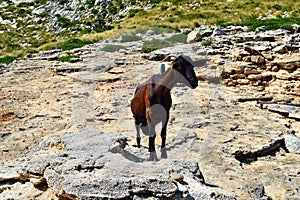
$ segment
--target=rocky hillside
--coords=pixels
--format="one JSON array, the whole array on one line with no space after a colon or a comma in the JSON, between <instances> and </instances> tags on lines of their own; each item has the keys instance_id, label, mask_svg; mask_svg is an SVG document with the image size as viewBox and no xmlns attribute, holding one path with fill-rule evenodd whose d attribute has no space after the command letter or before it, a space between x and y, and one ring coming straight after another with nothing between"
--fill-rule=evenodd
<instances>
[{"instance_id":1,"label":"rocky hillside","mask_svg":"<svg viewBox=\"0 0 300 200\"><path fill-rule=\"evenodd\" d=\"M188 35L188 44L183 42L148 53L142 53L143 43L153 41L168 45L170 38L177 37L178 33L156 33L152 31L137 34L138 39L124 42L122 37L97 43L66 51L60 49L32 54L5 65L1 65L0 110L0 199L179 199L300 199L300 170L300 139L299 108L300 98L299 33L282 30L270 31L259 30L250 31L243 27L229 27L225 29L203 26L196 29ZM148 161L147 137L143 135L141 149L135 148L135 129L131 115L129 104L137 84L144 81L153 74L159 72L162 60L168 56L180 54L189 55L196 65L195 69L200 85L194 90L179 85L172 90L173 103L167 134L167 147L168 159L160 159L160 136L156 140L159 161L155 162ZM69 56L74 56L67 63L58 60ZM169 67L171 62L167 60L163 62Z\"/></svg>"},{"instance_id":2,"label":"rocky hillside","mask_svg":"<svg viewBox=\"0 0 300 200\"><path fill-rule=\"evenodd\" d=\"M97 42L104 37L103 31L112 29L114 30L106 34L111 37L127 31L138 29L147 29L150 27L162 27L172 29L188 28L189 30L202 24L216 24L220 26L225 26L229 24L240 25L246 25L253 28L265 24L268 28L275 29L281 27L291 31L293 24L300 24L299 18L300 14L299 10L300 2L289 0L282 2L258 1L196 1L192 0L178 1L156 0L145 0L141 1L131 0L119 0L115 1L107 0L74 0L70 1L60 0L46 1L48 0L0 0L0 5L1 11L0 15L0 63L10 62L14 59L1 60L4 57L8 55L14 58L23 57L29 52L34 52L47 49L57 48L50 45L75 37L83 37L90 42Z\"/></svg>"},{"instance_id":3,"label":"rocky hillside","mask_svg":"<svg viewBox=\"0 0 300 200\"><path fill-rule=\"evenodd\" d=\"M133 10L140 9L144 9L146 10L151 7L148 1L131 1L89 0L83 1L79 0L67 1L62 0L46 1L41 0L29 1L8 1L0 1L1 14L0 17L0 29L1 37L0 50L3 50L2 56L13 51L31 48L34 49L46 43L53 42L60 40L94 32L102 32L112 28L113 23L129 15L135 15Z\"/></svg>"}]
</instances>

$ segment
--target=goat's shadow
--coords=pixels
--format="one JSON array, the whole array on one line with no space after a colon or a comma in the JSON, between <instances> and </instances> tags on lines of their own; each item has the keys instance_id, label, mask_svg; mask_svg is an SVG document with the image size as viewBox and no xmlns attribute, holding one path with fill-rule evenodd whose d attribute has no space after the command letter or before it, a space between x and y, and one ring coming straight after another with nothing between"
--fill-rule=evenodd
<instances>
[{"instance_id":1,"label":"goat's shadow","mask_svg":"<svg viewBox=\"0 0 300 200\"><path fill-rule=\"evenodd\" d=\"M156 152L151 152L145 151L149 149L147 147L141 148L137 148L136 144L132 146L127 144L126 147L122 147L122 145L118 145L110 149L110 152L114 153L118 153L120 154L126 159L130 161L138 163L139 162L154 161L158 161L162 159L167 159L167 149L165 148L161 149L161 157L158 158Z\"/></svg>"}]
</instances>

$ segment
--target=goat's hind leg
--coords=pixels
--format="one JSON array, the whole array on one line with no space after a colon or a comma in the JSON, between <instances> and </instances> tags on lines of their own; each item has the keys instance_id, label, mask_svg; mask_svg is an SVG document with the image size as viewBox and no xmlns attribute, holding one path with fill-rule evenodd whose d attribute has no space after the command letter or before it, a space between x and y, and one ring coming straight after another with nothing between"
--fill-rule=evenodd
<instances>
[{"instance_id":1,"label":"goat's hind leg","mask_svg":"<svg viewBox=\"0 0 300 200\"><path fill-rule=\"evenodd\" d=\"M151 124L150 123L149 130L150 134L149 139L149 148L150 156L149 160L152 161L157 161L157 157L155 149L155 140L156 136L155 131L155 125Z\"/></svg>"}]
</instances>

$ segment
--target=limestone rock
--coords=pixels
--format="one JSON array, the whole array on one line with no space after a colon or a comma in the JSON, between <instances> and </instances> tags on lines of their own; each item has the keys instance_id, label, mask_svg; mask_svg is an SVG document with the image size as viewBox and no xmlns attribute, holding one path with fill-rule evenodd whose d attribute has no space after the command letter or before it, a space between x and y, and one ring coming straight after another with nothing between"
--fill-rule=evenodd
<instances>
[{"instance_id":1,"label":"limestone rock","mask_svg":"<svg viewBox=\"0 0 300 200\"><path fill-rule=\"evenodd\" d=\"M300 154L300 138L294 135L289 134L285 136L285 144L287 148L290 151L288 152Z\"/></svg>"},{"instance_id":2,"label":"limestone rock","mask_svg":"<svg viewBox=\"0 0 300 200\"><path fill-rule=\"evenodd\" d=\"M200 41L202 38L200 33L198 29L197 31L196 29L192 31L187 35L187 43L191 43Z\"/></svg>"},{"instance_id":3,"label":"limestone rock","mask_svg":"<svg viewBox=\"0 0 300 200\"><path fill-rule=\"evenodd\" d=\"M225 35L226 33L221 29L223 28L217 27L213 30L213 32L211 36L212 37L220 36L221 35Z\"/></svg>"},{"instance_id":4,"label":"limestone rock","mask_svg":"<svg viewBox=\"0 0 300 200\"><path fill-rule=\"evenodd\" d=\"M237 79L237 83L241 85L248 85L250 82L250 80L246 79Z\"/></svg>"},{"instance_id":5,"label":"limestone rock","mask_svg":"<svg viewBox=\"0 0 300 200\"><path fill-rule=\"evenodd\" d=\"M279 115L282 111L256 108L254 102L237 103L236 98L243 97L247 98L271 95L275 100L293 97L293 103L298 103L300 95L298 54L296 49L300 40L299 34L284 33L280 30L264 33L267 41L275 38L285 43L289 53L280 54L272 51L282 42L256 41L242 41L259 39L262 33L246 32L241 28L222 30L227 34L215 36L213 44L205 47L198 43L178 45L147 54L140 54L141 41L122 44L131 46L127 51L110 53L99 51L107 43L103 41L71 52L52 51L29 56L25 60L19 59L13 63L1 65L1 111L5 111L0 116L1 129L0 136L0 199L99 199L103 198L146 199L236 199L263 199L269 197L273 199L297 199L299 192L299 182L297 166L299 126L295 118ZM159 73L160 60L173 53L187 55L200 63L195 69L196 75L201 82L196 90L190 90L179 85L172 92L173 105L168 126L167 145L168 159L160 159L160 138L158 133L156 146L159 161L149 163L148 140L147 136L142 138L142 148L136 148L134 126L129 106L135 85L142 82L153 73ZM72 68L75 64L52 61L52 57L77 53L83 60L76 63L80 68ZM213 29L208 27L198 29L203 39L212 35ZM150 39L154 38L165 39L174 33L146 36ZM254 63L251 58L265 57L265 64ZM69 71L53 73L55 69L62 69L66 66L70 66ZM257 51L244 51L245 45ZM292 130L296 130L290 135L286 135ZM5 113L12 113L10 118ZM177 172L171 176L170 172ZM234 195L226 191L233 191ZM289 65L294 67L283 67Z\"/></svg>"},{"instance_id":6,"label":"limestone rock","mask_svg":"<svg viewBox=\"0 0 300 200\"><path fill-rule=\"evenodd\" d=\"M243 60L244 62L248 62L247 61L243 59L248 56L250 56L250 53L244 50L240 51L236 51L232 53L232 60L235 61L241 61Z\"/></svg>"},{"instance_id":7,"label":"limestone rock","mask_svg":"<svg viewBox=\"0 0 300 200\"><path fill-rule=\"evenodd\" d=\"M262 75L260 74L251 74L246 78L252 81L257 81L262 79Z\"/></svg>"},{"instance_id":8,"label":"limestone rock","mask_svg":"<svg viewBox=\"0 0 300 200\"><path fill-rule=\"evenodd\" d=\"M283 46L279 46L273 49L274 52L277 53L283 54L288 52L288 49L286 45L281 45Z\"/></svg>"},{"instance_id":9,"label":"limestone rock","mask_svg":"<svg viewBox=\"0 0 300 200\"><path fill-rule=\"evenodd\" d=\"M292 71L299 67L300 65L300 58L295 58L293 59L277 60L272 61L270 64L272 66L277 66L281 69L286 69L284 70Z\"/></svg>"},{"instance_id":10,"label":"limestone rock","mask_svg":"<svg viewBox=\"0 0 300 200\"><path fill-rule=\"evenodd\" d=\"M298 80L299 82L300 78L300 71L298 70L299 71L295 71L291 74L290 78L291 76L291 79Z\"/></svg>"},{"instance_id":11,"label":"limestone rock","mask_svg":"<svg viewBox=\"0 0 300 200\"><path fill-rule=\"evenodd\" d=\"M254 74L259 74L260 72L254 67L250 67L252 66L248 67L245 67L244 72L245 75Z\"/></svg>"},{"instance_id":12,"label":"limestone rock","mask_svg":"<svg viewBox=\"0 0 300 200\"><path fill-rule=\"evenodd\" d=\"M252 55L261 55L261 53L257 50L251 47L247 46L246 47L245 45L244 50L248 52Z\"/></svg>"},{"instance_id":13,"label":"limestone rock","mask_svg":"<svg viewBox=\"0 0 300 200\"><path fill-rule=\"evenodd\" d=\"M260 64L264 64L266 62L264 57L259 55L254 55L256 56L251 56L251 60L253 63Z\"/></svg>"},{"instance_id":14,"label":"limestone rock","mask_svg":"<svg viewBox=\"0 0 300 200\"><path fill-rule=\"evenodd\" d=\"M234 62L230 63L226 63L223 68L223 73L232 75L233 74L242 74L244 71L245 67L249 66L249 63L241 62Z\"/></svg>"},{"instance_id":15,"label":"limestone rock","mask_svg":"<svg viewBox=\"0 0 300 200\"><path fill-rule=\"evenodd\" d=\"M288 71L283 70L279 70L276 74L276 78L277 78L281 80L289 80L291 77L290 73L286 72Z\"/></svg>"},{"instance_id":16,"label":"limestone rock","mask_svg":"<svg viewBox=\"0 0 300 200\"><path fill-rule=\"evenodd\" d=\"M126 198L132 198L146 195L147 197L162 198L182 197L183 192L193 198L208 197L212 192L221 196L216 199L235 199L234 196L222 189L218 188L214 189L205 184L204 178L197 163L188 161L166 160L162 160L156 163L148 162L136 162L131 160L134 156L128 156L130 153L123 149L121 145L125 139L122 135L110 134L106 134L100 131L87 131L83 132L77 132L57 138L48 137L32 152L28 155L27 159L22 165L18 173L16 172L8 174L8 169L13 170L14 168L10 169L3 163L0 168L4 170L1 180L5 180L20 179L19 174L25 179L31 180L33 184L38 185L46 183L53 193L62 198L107 198L111 199ZM190 189L183 191L173 181L184 182L191 187ZM65 148L58 151L52 149L52 145L61 142L65 144ZM171 176L168 171L172 172Z\"/></svg>"}]
</instances>

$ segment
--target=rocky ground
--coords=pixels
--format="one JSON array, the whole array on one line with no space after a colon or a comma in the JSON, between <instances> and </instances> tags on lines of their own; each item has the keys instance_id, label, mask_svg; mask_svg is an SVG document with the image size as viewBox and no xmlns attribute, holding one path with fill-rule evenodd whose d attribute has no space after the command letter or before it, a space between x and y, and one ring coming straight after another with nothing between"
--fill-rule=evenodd
<instances>
[{"instance_id":1,"label":"rocky ground","mask_svg":"<svg viewBox=\"0 0 300 200\"><path fill-rule=\"evenodd\" d=\"M195 34L200 41L210 37L216 41L210 46L204 47L198 42L187 44L181 44L147 54L140 54L141 42L130 42L125 44L128 48L119 52L104 52L99 49L109 43L118 44L118 40L102 42L67 52L81 56L75 63L63 63L55 60L66 52L59 51L43 52L37 55L1 67L0 110L0 199L87 199L91 198L110 199L300 199L300 193L300 156L300 140L299 107L295 105L289 117L285 112L271 112L270 104L263 105L263 110L256 105L256 101L239 102L240 98L271 97L275 100L283 100L299 105L300 99L299 34L271 32L261 32L261 41L236 42L237 38L257 37L257 33L232 28L221 33L213 29L209 35L200 30ZM167 134L167 145L168 159L160 159L156 162L147 161L147 136L142 137L142 149L135 148L135 130L129 106L136 85L146 80L151 74L159 72L160 60L168 55L181 53L189 56L198 64L195 69L200 85L194 90L179 86L172 90L173 104ZM160 137L156 141L159 158ZM170 61L164 62L169 67ZM149 37L166 37L166 35ZM295 39L286 41L290 37Z\"/></svg>"}]
</instances>

